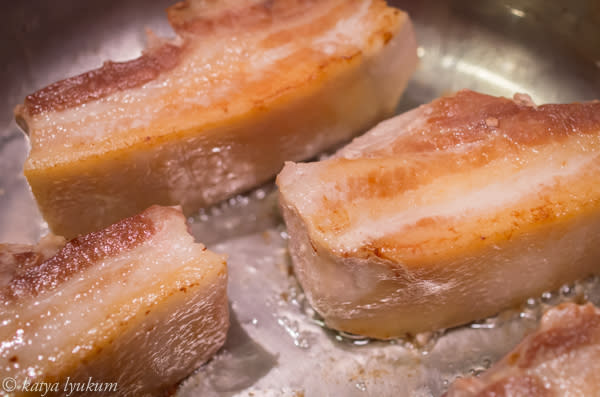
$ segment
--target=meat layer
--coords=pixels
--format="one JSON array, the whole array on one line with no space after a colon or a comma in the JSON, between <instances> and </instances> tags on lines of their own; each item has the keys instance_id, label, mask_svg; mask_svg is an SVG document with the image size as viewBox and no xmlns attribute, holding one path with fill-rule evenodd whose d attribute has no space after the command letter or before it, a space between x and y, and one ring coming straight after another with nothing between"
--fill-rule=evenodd
<instances>
[{"instance_id":1,"label":"meat layer","mask_svg":"<svg viewBox=\"0 0 600 397\"><path fill-rule=\"evenodd\" d=\"M581 305L568 303L549 310L542 319L539 329L524 339L513 351L478 378L465 378L457 380L447 393L445 397L523 397L536 396L540 397L593 396L598 395L600 388L600 311L591 304Z\"/></svg>"},{"instance_id":2,"label":"meat layer","mask_svg":"<svg viewBox=\"0 0 600 397\"><path fill-rule=\"evenodd\" d=\"M162 395L215 353L224 343L229 323L226 288L227 272L224 258L207 250L188 233L184 215L177 209L154 206L140 214L112 225L105 229L69 241L60 248L53 242L46 241L43 247L3 246L0 256L0 366L3 376L14 378L18 386L35 382L59 383L62 391L67 381L87 383L90 377L97 383L116 384L117 391L105 395L139 396ZM18 388L15 395L27 394Z\"/></svg>"},{"instance_id":3,"label":"meat layer","mask_svg":"<svg viewBox=\"0 0 600 397\"><path fill-rule=\"evenodd\" d=\"M387 6L384 0L329 0L221 1L191 0L175 4L167 12L177 37L169 42L150 35L148 49L137 59L122 63L106 62L101 68L53 84L30 95L15 111L17 120L30 135L31 151L24 170L45 220L55 233L69 238L104 227L126 216L133 215L153 204L181 205L186 214L268 180L279 171L285 160L303 160L349 138L391 114L416 64L416 44L410 20L405 13Z\"/></svg>"},{"instance_id":4,"label":"meat layer","mask_svg":"<svg viewBox=\"0 0 600 397\"><path fill-rule=\"evenodd\" d=\"M514 101L463 90L386 121L339 151L331 160L305 164L288 163L278 177L283 213L291 235L290 248L298 277L314 307L324 316L329 326L349 332L383 338L454 326L485 317L528 298L599 270L600 248L600 102L535 106L526 95L516 95Z\"/></svg>"}]
</instances>

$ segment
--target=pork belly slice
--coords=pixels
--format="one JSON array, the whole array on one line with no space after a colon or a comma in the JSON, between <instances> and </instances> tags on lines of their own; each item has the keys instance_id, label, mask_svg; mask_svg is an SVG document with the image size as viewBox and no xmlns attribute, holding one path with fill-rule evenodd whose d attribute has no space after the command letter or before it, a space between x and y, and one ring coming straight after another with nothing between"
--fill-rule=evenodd
<instances>
[{"instance_id":1,"label":"pork belly slice","mask_svg":"<svg viewBox=\"0 0 600 397\"><path fill-rule=\"evenodd\" d=\"M384 0L238 0L220 1L188 0L168 8L168 18L178 37L170 42L151 36L149 47L139 59L121 63L107 62L99 69L58 82L28 96L15 111L17 120L30 135L31 149L24 171L41 211L53 232L69 238L101 228L153 205L182 205L185 215L264 182L277 175L286 160L305 160L333 145L346 140L392 114L417 61L415 37L408 15L387 5Z\"/></svg>"},{"instance_id":2,"label":"pork belly slice","mask_svg":"<svg viewBox=\"0 0 600 397\"><path fill-rule=\"evenodd\" d=\"M61 389L66 381L87 383L90 377L96 382L117 383L118 393L109 395L136 396L162 395L215 353L224 343L229 323L226 288L227 274L225 258L206 250L202 244L195 244L180 209L153 206L140 214L121 221L103 230L74 239L59 249L53 241L46 241L44 247L0 246L0 371L4 377L13 377L21 386L27 377L32 382L61 382Z\"/></svg>"},{"instance_id":3,"label":"pork belly slice","mask_svg":"<svg viewBox=\"0 0 600 397\"><path fill-rule=\"evenodd\" d=\"M509 354L478 378L471 377L457 380L447 393L445 397L526 397L597 396L600 389L600 311L590 303L580 306L570 302L551 309L544 314L539 329L527 337Z\"/></svg>"},{"instance_id":4,"label":"pork belly slice","mask_svg":"<svg viewBox=\"0 0 600 397\"><path fill-rule=\"evenodd\" d=\"M600 102L535 106L527 96L517 95L514 100L489 96L470 91L461 91L386 121L339 151L331 160L305 164L287 163L277 180L282 208L291 239L289 245L297 276L314 308L324 317L329 327L376 338L388 338L455 326L495 314L528 298L600 270Z\"/></svg>"}]
</instances>

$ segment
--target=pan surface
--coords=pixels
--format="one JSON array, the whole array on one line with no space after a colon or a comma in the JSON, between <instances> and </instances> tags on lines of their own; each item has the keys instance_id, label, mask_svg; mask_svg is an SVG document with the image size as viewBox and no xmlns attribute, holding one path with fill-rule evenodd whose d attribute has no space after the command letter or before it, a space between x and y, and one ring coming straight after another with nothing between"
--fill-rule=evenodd
<instances>
[{"instance_id":1,"label":"pan surface","mask_svg":"<svg viewBox=\"0 0 600 397\"><path fill-rule=\"evenodd\" d=\"M483 370L516 345L526 331L535 327L542 309L582 293L595 303L600 304L600 282L593 278L532 300L522 309L440 334L422 335L411 341L376 342L323 329L321 321L308 305L290 270L286 247L286 234L276 207L276 193L272 183L253 191L201 212L191 220L194 234L212 249L229 253L230 280L229 285L232 327L225 347L215 358L184 382L177 393L182 396L284 395L293 396L440 396L454 378ZM415 22L421 63L398 108L403 111L463 87L511 97L515 92L528 92L536 102L567 102L600 99L600 2L596 0L551 1L537 0L439 0L401 0L389 2L408 11ZM145 43L144 29L148 27L161 35L172 35L163 13L171 0L84 0L27 1L5 2L0 6L5 22L1 25L3 62L0 77L3 90L0 100L0 242L34 243L46 230L21 171L27 152L27 140L13 122L12 109L29 93L59 79L97 67L105 60L125 60L138 56Z\"/></svg>"}]
</instances>

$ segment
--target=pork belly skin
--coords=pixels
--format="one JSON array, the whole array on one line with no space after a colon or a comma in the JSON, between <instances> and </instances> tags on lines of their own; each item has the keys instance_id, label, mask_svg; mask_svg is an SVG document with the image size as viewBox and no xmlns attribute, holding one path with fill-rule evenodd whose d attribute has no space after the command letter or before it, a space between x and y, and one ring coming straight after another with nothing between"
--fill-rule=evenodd
<instances>
[{"instance_id":1,"label":"pork belly skin","mask_svg":"<svg viewBox=\"0 0 600 397\"><path fill-rule=\"evenodd\" d=\"M15 111L17 120L29 134L32 146L24 171L43 215L53 232L69 238L101 228L153 205L181 205L186 214L267 181L279 172L285 160L303 160L347 139L393 113L398 100L416 65L416 44L410 20L405 13L387 6L383 0L330 0L220 1L191 0L177 4L168 9L169 19L178 37L170 42L151 37L149 47L139 59L123 63L106 62L102 68L55 83L29 96Z\"/></svg>"},{"instance_id":2,"label":"pork belly skin","mask_svg":"<svg viewBox=\"0 0 600 397\"><path fill-rule=\"evenodd\" d=\"M14 378L17 385L23 385L26 379L35 382L59 383L63 388L66 381L86 383L90 377L97 383L117 383L117 391L105 395L138 396L164 395L193 370L212 356L224 343L229 323L226 288L227 274L225 259L195 243L187 228L184 216L179 209L154 206L140 214L121 221L103 230L74 239L59 249L47 243L44 249L18 246L2 246L0 257L0 365L3 376Z\"/></svg>"},{"instance_id":3,"label":"pork belly skin","mask_svg":"<svg viewBox=\"0 0 600 397\"><path fill-rule=\"evenodd\" d=\"M387 338L456 326L497 313L528 298L600 270L600 102L535 106L527 96L517 95L514 101L463 90L386 121L339 151L332 159L314 163L287 163L277 180L282 208L291 239L289 245L297 276L313 306L332 328L378 338Z\"/></svg>"},{"instance_id":4,"label":"pork belly skin","mask_svg":"<svg viewBox=\"0 0 600 397\"><path fill-rule=\"evenodd\" d=\"M455 382L445 396L450 397L535 397L598 396L600 389L600 311L590 303L580 306L570 302L551 309L543 316L539 329L524 339L513 351L478 378L463 378Z\"/></svg>"}]
</instances>

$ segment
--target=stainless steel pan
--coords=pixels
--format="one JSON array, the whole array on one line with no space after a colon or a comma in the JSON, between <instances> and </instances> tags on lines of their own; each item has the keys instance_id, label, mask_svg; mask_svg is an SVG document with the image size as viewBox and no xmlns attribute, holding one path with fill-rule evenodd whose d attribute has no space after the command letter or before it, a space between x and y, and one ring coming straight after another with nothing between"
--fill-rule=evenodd
<instances>
[{"instance_id":1,"label":"stainless steel pan","mask_svg":"<svg viewBox=\"0 0 600 397\"><path fill-rule=\"evenodd\" d=\"M523 310L507 312L497 317L436 335L422 335L414 341L375 342L327 331L305 301L290 271L286 248L286 235L276 210L276 191L271 184L200 213L193 220L193 232L213 249L230 253L230 295L233 325L225 347L214 359L184 382L177 393L183 396L281 395L298 396L439 396L455 377L483 370L516 344L525 332L536 325L542 307L580 294L600 304L600 285L595 278L530 301ZM416 23L421 64L399 107L399 112L460 88L469 88L510 97L516 91L529 92L536 102L566 102L600 98L600 0L546 1L542 0L418 1L390 1L409 12ZM162 35L171 35L163 11L172 1L112 0L58 0L52 1L29 0L2 3L2 67L0 78L3 90L0 100L0 242L33 242L46 231L21 172L28 144L12 120L12 109L25 95L56 80L96 67L106 59L123 60L137 56L144 44L144 27L149 27Z\"/></svg>"}]
</instances>

